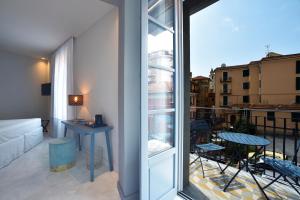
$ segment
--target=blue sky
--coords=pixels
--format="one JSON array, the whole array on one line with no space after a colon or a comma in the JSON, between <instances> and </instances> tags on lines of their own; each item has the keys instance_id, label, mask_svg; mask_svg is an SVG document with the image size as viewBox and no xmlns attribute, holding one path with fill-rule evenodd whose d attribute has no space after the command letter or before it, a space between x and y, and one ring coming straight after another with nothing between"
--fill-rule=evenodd
<instances>
[{"instance_id":1,"label":"blue sky","mask_svg":"<svg viewBox=\"0 0 300 200\"><path fill-rule=\"evenodd\" d=\"M223 62L228 66L248 63L254 60L258 60L265 56L266 52L266 45L270 45L270 51L276 52L282 54L289 54L300 53L300 0L220 0L220 1L201 11L191 16L191 70L194 76L203 75L208 76L211 68L219 67Z\"/></svg>"}]
</instances>

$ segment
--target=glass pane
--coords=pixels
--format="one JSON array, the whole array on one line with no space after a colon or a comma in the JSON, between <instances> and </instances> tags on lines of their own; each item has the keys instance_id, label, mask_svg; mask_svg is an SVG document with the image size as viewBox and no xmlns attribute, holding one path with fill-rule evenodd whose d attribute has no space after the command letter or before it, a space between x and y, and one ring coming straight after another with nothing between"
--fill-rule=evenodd
<instances>
[{"instance_id":1,"label":"glass pane","mask_svg":"<svg viewBox=\"0 0 300 200\"><path fill-rule=\"evenodd\" d=\"M148 145L149 156L153 155L162 151L172 148L174 145L174 112L169 113L149 114L148 119L149 132Z\"/></svg>"},{"instance_id":2,"label":"glass pane","mask_svg":"<svg viewBox=\"0 0 300 200\"><path fill-rule=\"evenodd\" d=\"M149 21L148 40L148 62L149 66L157 66L167 68L173 68L173 36L175 36L171 32L164 29Z\"/></svg>"},{"instance_id":3,"label":"glass pane","mask_svg":"<svg viewBox=\"0 0 300 200\"><path fill-rule=\"evenodd\" d=\"M161 23L166 26L172 29L173 29L174 25L174 0L148 0L148 11L150 16L154 18Z\"/></svg>"},{"instance_id":4,"label":"glass pane","mask_svg":"<svg viewBox=\"0 0 300 200\"><path fill-rule=\"evenodd\" d=\"M149 92L148 101L148 109L150 110L161 109L170 108L174 108L174 95L173 72L172 72L167 71L159 69L152 68L148 69L148 94Z\"/></svg>"}]
</instances>

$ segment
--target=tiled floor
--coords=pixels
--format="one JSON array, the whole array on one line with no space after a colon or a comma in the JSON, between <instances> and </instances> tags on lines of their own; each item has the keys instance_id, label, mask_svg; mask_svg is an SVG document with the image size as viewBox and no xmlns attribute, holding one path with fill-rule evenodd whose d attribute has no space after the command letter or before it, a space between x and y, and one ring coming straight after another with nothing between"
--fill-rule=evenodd
<instances>
[{"instance_id":1,"label":"tiled floor","mask_svg":"<svg viewBox=\"0 0 300 200\"><path fill-rule=\"evenodd\" d=\"M48 143L50 139L45 139L42 143L37 146L14 161L7 167L0 169L0 200L72 200L113 200L120 199L117 188L117 183L118 177L117 173L108 171L107 167L104 166L99 169L95 170L95 182L89 182L89 171L86 169L84 156L79 154L75 167L63 172L55 173L49 171Z\"/></svg>"},{"instance_id":2,"label":"tiled floor","mask_svg":"<svg viewBox=\"0 0 300 200\"><path fill-rule=\"evenodd\" d=\"M248 200L260 200L265 199L249 173L242 171L232 183L228 189L227 192L223 192L223 188L237 170L236 168L231 167L225 171L225 174L220 174L220 171L215 162L206 160L203 162L205 170L213 168L217 168L216 169L205 171L206 178L203 178L200 163L198 162L190 166L190 187L194 188L193 191L193 196L197 195L196 194L195 190L200 192L199 197L194 199L209 199L214 200L218 199L223 200L241 200L239 199ZM267 195L270 199L279 200L285 199L292 200L299 200L300 196L290 187L279 183L275 183L267 189L265 190ZM265 178L257 177L262 186L267 184L270 180ZM192 155L190 160L194 160L194 155ZM225 165L220 165L223 167Z\"/></svg>"}]
</instances>

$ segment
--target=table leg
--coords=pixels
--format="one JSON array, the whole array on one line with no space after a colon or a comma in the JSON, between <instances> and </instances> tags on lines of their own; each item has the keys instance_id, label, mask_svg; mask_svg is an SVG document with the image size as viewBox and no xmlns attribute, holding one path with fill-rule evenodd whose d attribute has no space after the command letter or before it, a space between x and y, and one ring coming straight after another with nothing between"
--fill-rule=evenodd
<instances>
[{"instance_id":1,"label":"table leg","mask_svg":"<svg viewBox=\"0 0 300 200\"><path fill-rule=\"evenodd\" d=\"M248 167L248 165L246 165L247 170L250 174L254 180L261 191L267 200L269 200L268 196L266 194L261 186L258 182L257 180L251 171Z\"/></svg>"},{"instance_id":2,"label":"table leg","mask_svg":"<svg viewBox=\"0 0 300 200\"><path fill-rule=\"evenodd\" d=\"M110 135L109 136L110 132L111 131L105 131L106 140L107 148L109 163L110 172L111 171L113 171L113 167L112 154L111 146Z\"/></svg>"},{"instance_id":3,"label":"table leg","mask_svg":"<svg viewBox=\"0 0 300 200\"><path fill-rule=\"evenodd\" d=\"M242 166L238 171L227 184L223 190L225 193L227 189L229 187L231 183L240 172L243 168Z\"/></svg>"},{"instance_id":4,"label":"table leg","mask_svg":"<svg viewBox=\"0 0 300 200\"><path fill-rule=\"evenodd\" d=\"M230 162L222 172L224 172L229 165L235 161L233 160L238 160L240 162L242 159L241 160L241 155L240 151L234 151L237 152L233 154ZM237 172L226 185L224 189L223 190L225 193L227 189L229 187L231 183L240 172L245 166L246 165L242 165L242 167L239 162L239 169Z\"/></svg>"},{"instance_id":5,"label":"table leg","mask_svg":"<svg viewBox=\"0 0 300 200\"><path fill-rule=\"evenodd\" d=\"M237 156L238 156L237 151L234 151L232 155L231 156L230 161L223 170L221 170L220 174L223 174L228 167L231 166L231 165L234 161ZM233 146L236 147L236 145Z\"/></svg>"},{"instance_id":6,"label":"table leg","mask_svg":"<svg viewBox=\"0 0 300 200\"><path fill-rule=\"evenodd\" d=\"M67 127L65 125L64 132L64 137L66 137L67 133Z\"/></svg>"},{"instance_id":7,"label":"table leg","mask_svg":"<svg viewBox=\"0 0 300 200\"><path fill-rule=\"evenodd\" d=\"M94 134L91 134L91 138L90 151L90 159L89 157L90 165L90 181L93 182L94 180L94 154L95 136Z\"/></svg>"}]
</instances>

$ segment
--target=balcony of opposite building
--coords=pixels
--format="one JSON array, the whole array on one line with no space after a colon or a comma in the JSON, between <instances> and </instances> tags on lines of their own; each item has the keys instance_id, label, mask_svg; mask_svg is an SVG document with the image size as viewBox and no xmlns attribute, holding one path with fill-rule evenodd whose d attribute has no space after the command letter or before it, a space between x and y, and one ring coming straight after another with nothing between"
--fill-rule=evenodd
<instances>
[{"instance_id":1,"label":"balcony of opposite building","mask_svg":"<svg viewBox=\"0 0 300 200\"><path fill-rule=\"evenodd\" d=\"M230 95L232 91L230 90L232 89L221 89L220 92L221 95Z\"/></svg>"},{"instance_id":2,"label":"balcony of opposite building","mask_svg":"<svg viewBox=\"0 0 300 200\"><path fill-rule=\"evenodd\" d=\"M232 81L232 77L226 77L228 78L223 77L219 79L221 80L220 81L221 83L226 82L231 82Z\"/></svg>"}]
</instances>

